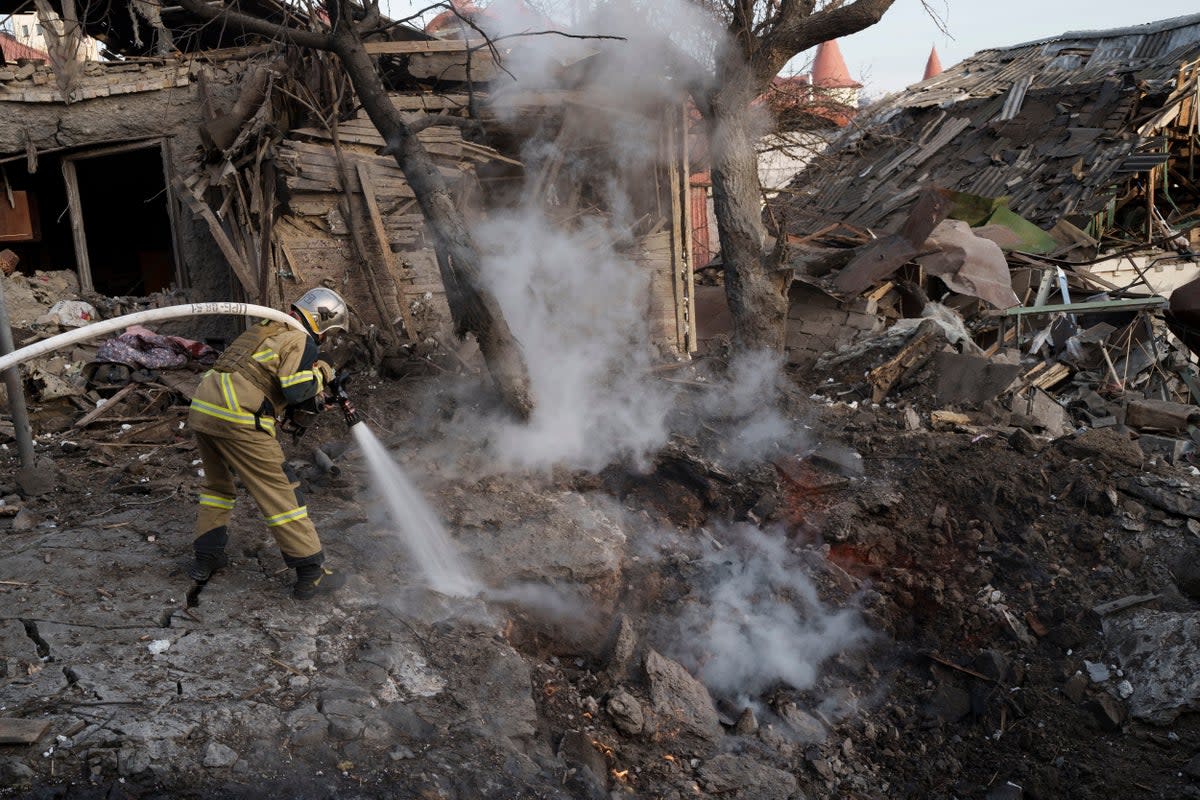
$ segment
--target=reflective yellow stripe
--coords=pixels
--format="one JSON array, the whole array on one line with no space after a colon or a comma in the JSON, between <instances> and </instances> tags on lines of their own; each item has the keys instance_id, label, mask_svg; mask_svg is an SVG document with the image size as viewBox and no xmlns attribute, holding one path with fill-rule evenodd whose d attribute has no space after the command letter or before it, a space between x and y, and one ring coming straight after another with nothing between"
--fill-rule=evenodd
<instances>
[{"instance_id":1,"label":"reflective yellow stripe","mask_svg":"<svg viewBox=\"0 0 1200 800\"><path fill-rule=\"evenodd\" d=\"M274 352L270 347L256 353L252 356L257 362L264 363L279 358L278 354Z\"/></svg>"},{"instance_id":2,"label":"reflective yellow stripe","mask_svg":"<svg viewBox=\"0 0 1200 800\"><path fill-rule=\"evenodd\" d=\"M235 412L240 412L240 407L232 380L232 373L220 373L220 379L222 395L228 409Z\"/></svg>"},{"instance_id":3,"label":"reflective yellow stripe","mask_svg":"<svg viewBox=\"0 0 1200 800\"><path fill-rule=\"evenodd\" d=\"M313 370L303 370L288 376L280 378L280 383L282 387L287 388L305 382L312 380L319 382L319 378Z\"/></svg>"},{"instance_id":4,"label":"reflective yellow stripe","mask_svg":"<svg viewBox=\"0 0 1200 800\"><path fill-rule=\"evenodd\" d=\"M219 496L206 494L199 494L199 505L222 509L233 509L235 505L235 499L227 498Z\"/></svg>"},{"instance_id":5,"label":"reflective yellow stripe","mask_svg":"<svg viewBox=\"0 0 1200 800\"><path fill-rule=\"evenodd\" d=\"M279 526L294 521L308 517L307 506L302 506L295 509L272 516L265 519L267 525L271 527Z\"/></svg>"},{"instance_id":6,"label":"reflective yellow stripe","mask_svg":"<svg viewBox=\"0 0 1200 800\"><path fill-rule=\"evenodd\" d=\"M255 425L255 415L247 413L231 411L225 408L197 399L193 399L190 407L198 412L221 419L226 421L253 426ZM261 427L268 433L274 435L275 425L272 417L264 416L260 418Z\"/></svg>"}]
</instances>

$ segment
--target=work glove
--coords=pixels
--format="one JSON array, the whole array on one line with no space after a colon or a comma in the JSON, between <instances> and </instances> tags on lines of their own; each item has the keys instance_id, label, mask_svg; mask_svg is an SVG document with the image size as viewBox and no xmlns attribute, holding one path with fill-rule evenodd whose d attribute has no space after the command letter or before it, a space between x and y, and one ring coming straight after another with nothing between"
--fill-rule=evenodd
<instances>
[{"instance_id":1,"label":"work glove","mask_svg":"<svg viewBox=\"0 0 1200 800\"><path fill-rule=\"evenodd\" d=\"M312 368L315 373L320 376L319 381L318 392L332 383L335 375L333 367L321 360L316 360L313 364Z\"/></svg>"}]
</instances>

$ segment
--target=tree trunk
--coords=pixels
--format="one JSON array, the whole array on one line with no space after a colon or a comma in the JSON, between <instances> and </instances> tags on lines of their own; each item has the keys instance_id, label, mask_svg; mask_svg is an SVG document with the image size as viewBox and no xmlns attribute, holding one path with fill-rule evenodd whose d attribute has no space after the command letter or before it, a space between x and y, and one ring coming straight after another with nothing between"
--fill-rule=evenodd
<instances>
[{"instance_id":1,"label":"tree trunk","mask_svg":"<svg viewBox=\"0 0 1200 800\"><path fill-rule=\"evenodd\" d=\"M370 56L348 23L336 26L333 35L334 51L339 57L364 109L388 145L388 150L403 172L434 235L436 248L444 257L438 259L450 309L460 337L469 331L475 335L489 370L506 405L523 420L527 418L534 407L528 373L519 344L513 335L493 294L483 285L480 269L480 255L467 229L466 224L433 160L392 103Z\"/></svg>"},{"instance_id":2,"label":"tree trunk","mask_svg":"<svg viewBox=\"0 0 1200 800\"><path fill-rule=\"evenodd\" d=\"M737 75L728 73L717 83L721 88L710 98L708 120L715 215L717 219L727 298L733 320L735 344L744 349L784 352L788 282L771 267L765 251L766 230L762 220L761 194L754 134L750 127L754 116L746 112L755 97L754 85L747 70L739 69Z\"/></svg>"}]
</instances>

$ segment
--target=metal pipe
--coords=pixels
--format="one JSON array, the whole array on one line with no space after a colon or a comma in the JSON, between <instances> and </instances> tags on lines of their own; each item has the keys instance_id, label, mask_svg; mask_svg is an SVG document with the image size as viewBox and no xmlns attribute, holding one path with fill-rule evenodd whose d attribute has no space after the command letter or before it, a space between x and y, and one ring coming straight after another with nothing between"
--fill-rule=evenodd
<instances>
[{"instance_id":1,"label":"metal pipe","mask_svg":"<svg viewBox=\"0 0 1200 800\"><path fill-rule=\"evenodd\" d=\"M340 475L341 469L332 460L328 454L323 451L320 447L315 447L312 452L313 462L322 472L331 476L336 477Z\"/></svg>"},{"instance_id":2,"label":"metal pipe","mask_svg":"<svg viewBox=\"0 0 1200 800\"><path fill-rule=\"evenodd\" d=\"M12 419L22 466L27 469L34 469L36 461L31 430L22 382L14 361L14 365L4 370L4 380L7 391L8 403ZM4 293L3 280L0 280L0 355L5 357L13 352L14 346Z\"/></svg>"},{"instance_id":3,"label":"metal pipe","mask_svg":"<svg viewBox=\"0 0 1200 800\"><path fill-rule=\"evenodd\" d=\"M93 323L32 344L8 354L0 355L0 370L4 370L30 359L76 343L121 330L131 325L193 316L224 315L261 317L284 323L304 332L304 327L297 319L274 308L252 304L228 302L210 302L189 304L151 309Z\"/></svg>"}]
</instances>

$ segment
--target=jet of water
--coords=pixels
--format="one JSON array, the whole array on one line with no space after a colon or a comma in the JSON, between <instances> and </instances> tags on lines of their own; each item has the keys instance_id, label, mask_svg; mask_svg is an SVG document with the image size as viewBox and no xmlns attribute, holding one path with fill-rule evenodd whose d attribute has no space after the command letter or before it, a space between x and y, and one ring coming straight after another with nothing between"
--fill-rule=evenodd
<instances>
[{"instance_id":1,"label":"jet of water","mask_svg":"<svg viewBox=\"0 0 1200 800\"><path fill-rule=\"evenodd\" d=\"M373 488L386 507L388 515L410 556L432 589L446 595L464 597L476 596L483 586L458 552L437 515L384 446L364 422L350 427L370 469Z\"/></svg>"}]
</instances>

